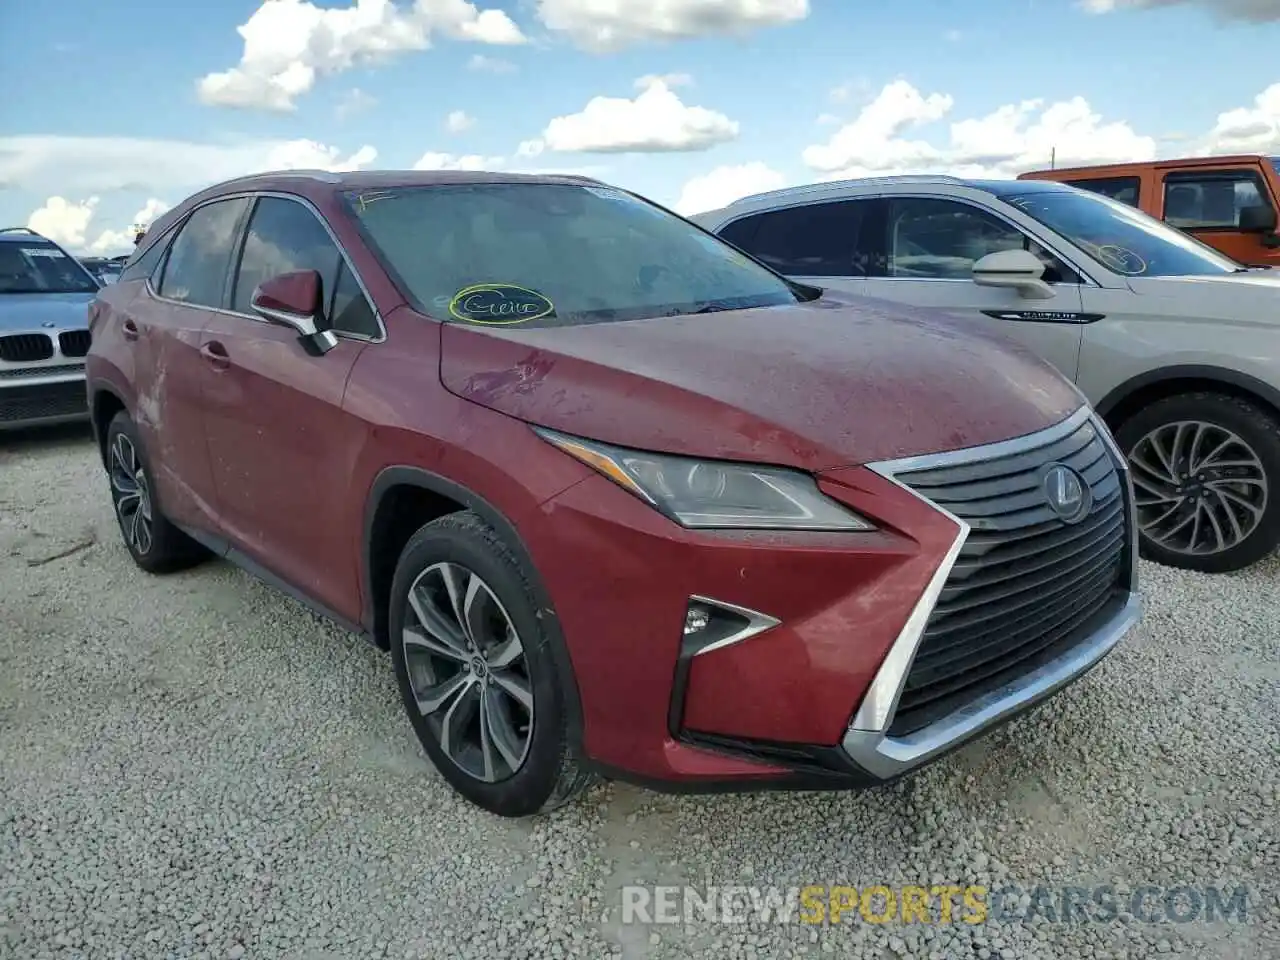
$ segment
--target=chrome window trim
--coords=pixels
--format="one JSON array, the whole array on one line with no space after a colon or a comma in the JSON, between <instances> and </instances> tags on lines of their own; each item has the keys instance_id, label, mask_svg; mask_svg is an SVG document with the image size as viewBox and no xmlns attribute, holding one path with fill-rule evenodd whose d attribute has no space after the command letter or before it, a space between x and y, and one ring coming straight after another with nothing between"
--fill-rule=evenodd
<instances>
[{"instance_id":1,"label":"chrome window trim","mask_svg":"<svg viewBox=\"0 0 1280 960\"><path fill-rule=\"evenodd\" d=\"M268 197L293 201L307 208L326 231L369 304L380 331L377 337L337 330L331 331L337 338L360 343L381 343L387 340L387 329L381 312L349 254L319 210L309 199L298 195L274 191L237 191L204 200L185 213L167 242L171 245L194 213L210 204L232 199L247 198L255 203L258 198ZM224 308L177 300L161 295L152 282L154 274L145 279L145 288L150 296L164 303L208 311L227 316L248 320L276 328L280 326L259 316ZM156 266L167 265L169 250L165 250ZM240 238L247 234L252 218L252 209ZM240 245L241 255L244 248Z\"/></svg>"},{"instance_id":2,"label":"chrome window trim","mask_svg":"<svg viewBox=\"0 0 1280 960\"><path fill-rule=\"evenodd\" d=\"M1102 660L1141 619L1142 601L1137 589L1137 525L1129 468L1100 416L1086 403L1070 416L1047 429L1005 441L948 452L866 464L869 469L951 520L958 528L954 539L870 684L842 739L841 748L860 766L879 778L893 778L976 736L1008 716L1019 713L1050 696ZM1069 435L1087 422L1095 425L1120 474L1129 528L1129 581L1125 603L1113 618L1089 639L1034 671L984 695L905 738L888 736L905 682L930 617L971 528L966 523L898 480L896 474L944 466L956 466L1036 449Z\"/></svg>"}]
</instances>

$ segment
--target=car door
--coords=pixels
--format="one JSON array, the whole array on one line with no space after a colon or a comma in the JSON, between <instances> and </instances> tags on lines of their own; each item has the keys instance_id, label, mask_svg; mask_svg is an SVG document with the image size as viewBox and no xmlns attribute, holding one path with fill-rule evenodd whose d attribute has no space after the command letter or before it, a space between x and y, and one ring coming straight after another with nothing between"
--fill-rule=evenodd
<instances>
[{"instance_id":1,"label":"car door","mask_svg":"<svg viewBox=\"0 0 1280 960\"><path fill-rule=\"evenodd\" d=\"M134 345L135 419L157 486L157 498L168 517L178 524L210 532L217 531L216 501L205 435L205 423L200 384L205 369L200 354L202 330L223 302L235 236L250 201L240 196L205 204L191 213L164 250L153 275L124 309L123 336Z\"/></svg>"},{"instance_id":2,"label":"car door","mask_svg":"<svg viewBox=\"0 0 1280 960\"><path fill-rule=\"evenodd\" d=\"M874 238L883 227L875 218L877 207L865 201L840 200L804 204L750 215L731 222L717 231L719 236L792 279L820 286L837 286L849 292L859 293L862 280L875 268L872 262L875 252L868 249L868 238Z\"/></svg>"},{"instance_id":3,"label":"car door","mask_svg":"<svg viewBox=\"0 0 1280 960\"><path fill-rule=\"evenodd\" d=\"M1221 166L1165 171L1161 185L1162 197L1161 217L1167 223L1184 231L1202 242L1245 264L1280 264L1280 248L1267 246L1264 241L1266 233L1241 230L1241 211L1247 207L1264 207L1275 212L1277 200L1271 196L1267 182L1255 166Z\"/></svg>"},{"instance_id":4,"label":"car door","mask_svg":"<svg viewBox=\"0 0 1280 960\"><path fill-rule=\"evenodd\" d=\"M201 349L208 371L203 381L207 436L220 514L233 548L277 579L350 622L358 621L360 611L355 553L328 518L350 509L352 465L367 437L367 425L342 410L347 378L356 358L381 331L372 306L329 230L307 202L282 195L259 196L250 217L232 283L229 310L215 316L203 331ZM295 330L255 316L249 302L257 285L274 275L307 268L320 272L331 328L340 335L337 346L320 357L306 352Z\"/></svg>"},{"instance_id":5,"label":"car door","mask_svg":"<svg viewBox=\"0 0 1280 960\"><path fill-rule=\"evenodd\" d=\"M1082 332L1081 278L1057 257L1010 222L970 201L946 197L894 196L885 199L884 231L881 235L884 269L857 284L868 295L921 307L940 308L960 318L968 327L1019 341L1073 380L1077 374ZM1028 300L1012 289L980 286L972 280L973 263L989 253L1012 249L1028 249L1045 263L1044 280L1050 284L1055 296L1045 300Z\"/></svg>"}]
</instances>

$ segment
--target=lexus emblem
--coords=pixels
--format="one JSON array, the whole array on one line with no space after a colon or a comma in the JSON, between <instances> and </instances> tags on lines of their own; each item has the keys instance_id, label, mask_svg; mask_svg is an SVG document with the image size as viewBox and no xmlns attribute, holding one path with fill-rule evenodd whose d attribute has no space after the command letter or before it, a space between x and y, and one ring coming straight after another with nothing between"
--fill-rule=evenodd
<instances>
[{"instance_id":1,"label":"lexus emblem","mask_svg":"<svg viewBox=\"0 0 1280 960\"><path fill-rule=\"evenodd\" d=\"M1058 463L1050 466L1045 472L1042 487L1048 505L1061 520L1070 524L1078 523L1087 515L1092 504L1091 490L1078 473L1068 466Z\"/></svg>"}]
</instances>

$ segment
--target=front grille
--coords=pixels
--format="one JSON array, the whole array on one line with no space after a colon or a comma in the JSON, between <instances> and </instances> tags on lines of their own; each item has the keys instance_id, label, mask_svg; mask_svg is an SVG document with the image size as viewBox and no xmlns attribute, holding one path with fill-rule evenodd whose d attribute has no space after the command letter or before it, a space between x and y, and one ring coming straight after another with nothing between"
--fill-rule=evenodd
<instances>
[{"instance_id":1,"label":"front grille","mask_svg":"<svg viewBox=\"0 0 1280 960\"><path fill-rule=\"evenodd\" d=\"M76 416L87 414L88 408L86 389L83 379L59 383L0 388L0 423L13 423Z\"/></svg>"},{"instance_id":2,"label":"front grille","mask_svg":"<svg viewBox=\"0 0 1280 960\"><path fill-rule=\"evenodd\" d=\"M35 362L49 359L54 355L53 342L49 335L38 334L19 334L0 336L0 359L9 362Z\"/></svg>"},{"instance_id":3,"label":"front grille","mask_svg":"<svg viewBox=\"0 0 1280 960\"><path fill-rule=\"evenodd\" d=\"M972 529L933 611L911 667L889 733L894 736L905 736L1039 667L1087 638L1123 597L1120 589L1129 555L1125 486L1103 438L1089 421L1062 439L990 460L896 474L896 480L969 524ZM1067 525L1052 510L1043 491L1043 470L1054 462L1075 468L1092 490L1093 504L1085 519Z\"/></svg>"},{"instance_id":4,"label":"front grille","mask_svg":"<svg viewBox=\"0 0 1280 960\"><path fill-rule=\"evenodd\" d=\"M90 347L91 337L89 330L77 330L59 333L59 348L62 354L68 357L86 357Z\"/></svg>"},{"instance_id":5,"label":"front grille","mask_svg":"<svg viewBox=\"0 0 1280 960\"><path fill-rule=\"evenodd\" d=\"M0 369L0 380L27 378L83 373L86 365L79 363L73 363L52 365L35 368L18 368Z\"/></svg>"}]
</instances>

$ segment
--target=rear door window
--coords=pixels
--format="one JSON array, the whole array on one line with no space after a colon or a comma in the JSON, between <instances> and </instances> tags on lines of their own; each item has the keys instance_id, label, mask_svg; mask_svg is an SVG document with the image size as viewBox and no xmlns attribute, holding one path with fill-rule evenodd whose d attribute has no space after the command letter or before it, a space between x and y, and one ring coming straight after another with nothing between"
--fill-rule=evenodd
<instances>
[{"instance_id":1,"label":"rear door window","mask_svg":"<svg viewBox=\"0 0 1280 960\"><path fill-rule=\"evenodd\" d=\"M793 276L828 277L863 277L876 274L877 252L868 247L869 240L879 232L873 226L874 215L879 206L877 200L842 200L804 205L758 214L732 224L721 232L725 239L745 250L780 273Z\"/></svg>"},{"instance_id":2,"label":"rear door window","mask_svg":"<svg viewBox=\"0 0 1280 960\"><path fill-rule=\"evenodd\" d=\"M182 227L170 248L161 277L159 292L163 297L195 305L219 308L226 306L227 280L240 223L250 201L245 196L208 203L193 212Z\"/></svg>"}]
</instances>

